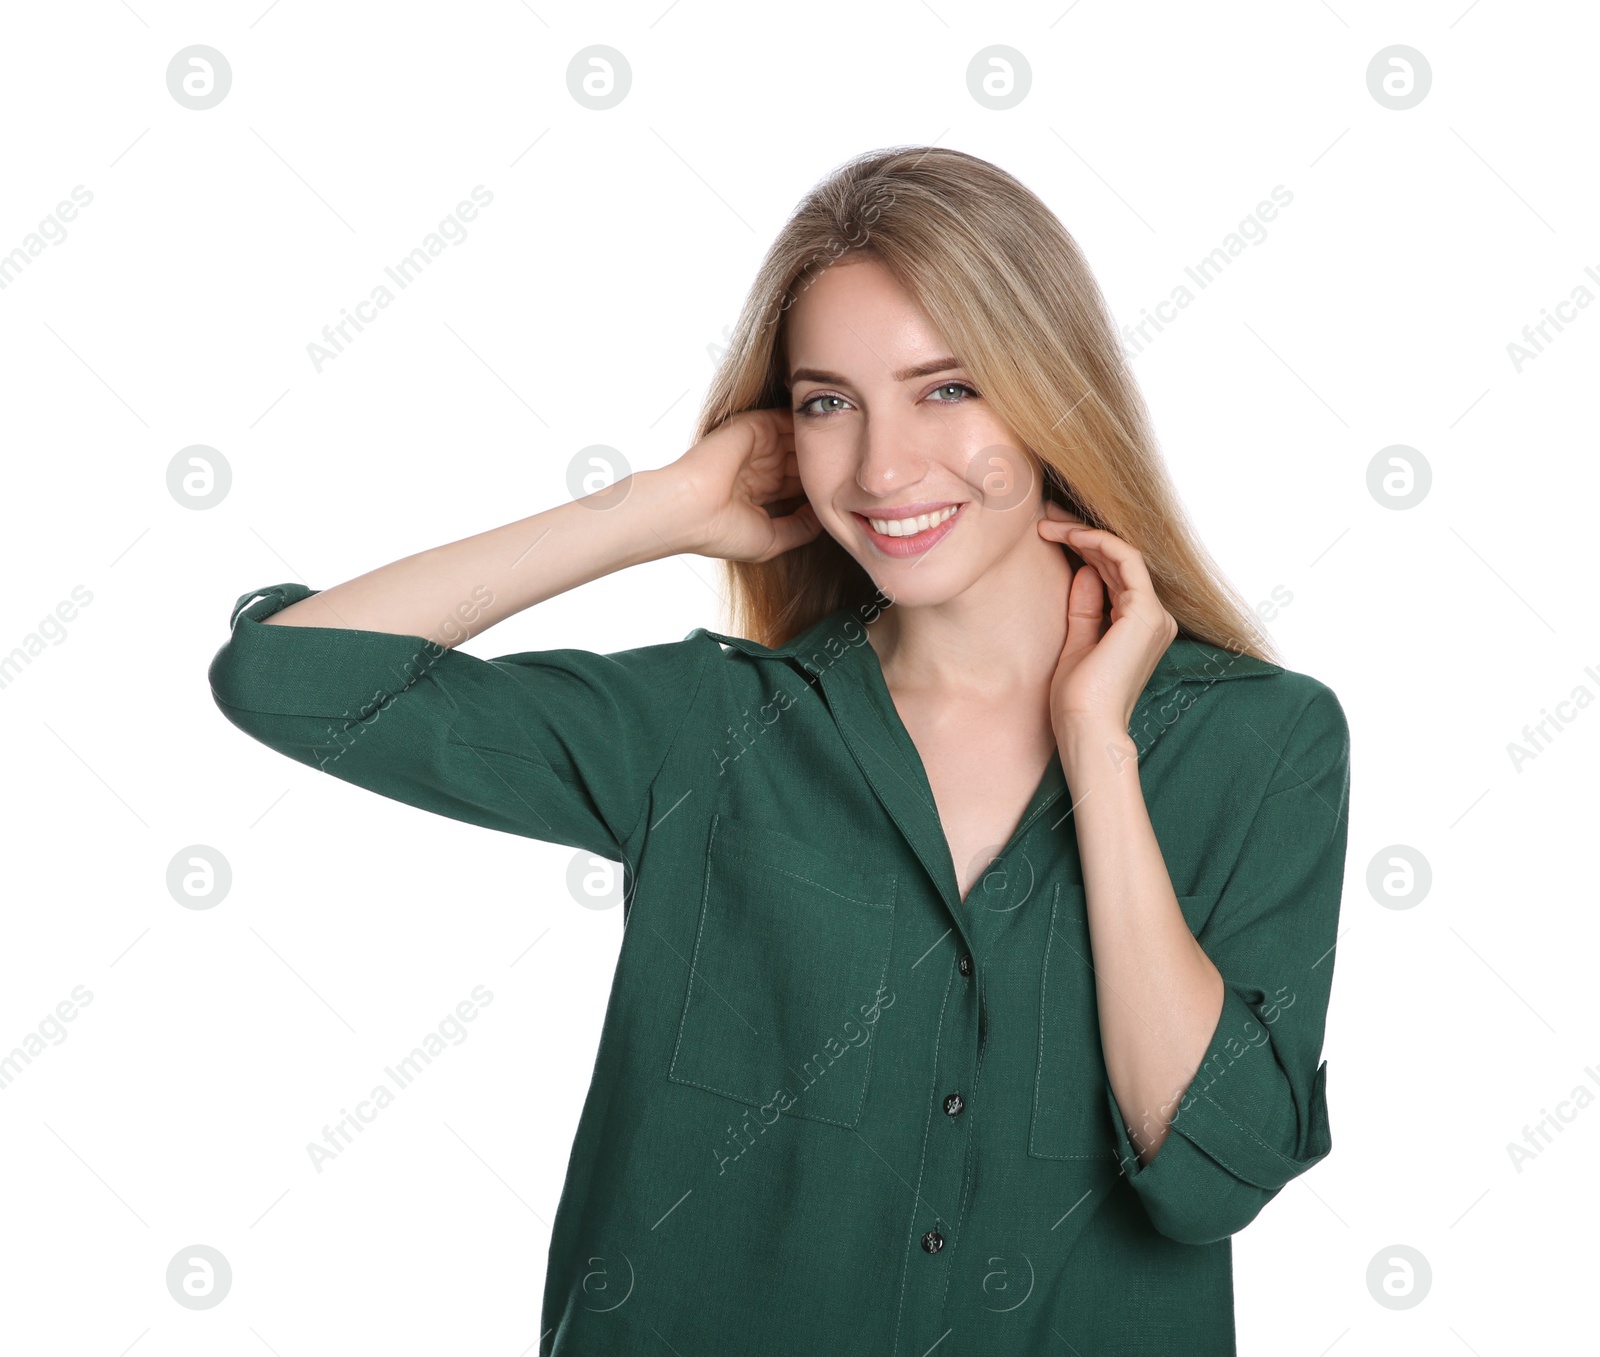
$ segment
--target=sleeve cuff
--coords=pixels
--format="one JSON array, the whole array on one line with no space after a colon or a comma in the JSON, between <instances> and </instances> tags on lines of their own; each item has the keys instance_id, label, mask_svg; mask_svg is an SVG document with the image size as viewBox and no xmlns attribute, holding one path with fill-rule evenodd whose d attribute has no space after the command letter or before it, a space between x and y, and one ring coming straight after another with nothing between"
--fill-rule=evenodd
<instances>
[{"instance_id":1,"label":"sleeve cuff","mask_svg":"<svg viewBox=\"0 0 1600 1357\"><path fill-rule=\"evenodd\" d=\"M230 617L231 636L212 661L208 676L216 700L228 707L261 714L363 719L367 708L407 688L449 652L425 637L354 629L264 626L264 620L289 605L318 592L296 582L256 589L239 597Z\"/></svg>"},{"instance_id":2,"label":"sleeve cuff","mask_svg":"<svg viewBox=\"0 0 1600 1357\"><path fill-rule=\"evenodd\" d=\"M1105 1087L1121 1168L1161 1232L1186 1242L1210 1242L1242 1229L1284 1184L1325 1157L1332 1147L1325 1098L1326 1061L1315 1071L1302 1116L1294 1089L1274 1054L1269 1029L1239 991L1229 985L1211 1043L1154 1158L1141 1166L1108 1078Z\"/></svg>"}]
</instances>

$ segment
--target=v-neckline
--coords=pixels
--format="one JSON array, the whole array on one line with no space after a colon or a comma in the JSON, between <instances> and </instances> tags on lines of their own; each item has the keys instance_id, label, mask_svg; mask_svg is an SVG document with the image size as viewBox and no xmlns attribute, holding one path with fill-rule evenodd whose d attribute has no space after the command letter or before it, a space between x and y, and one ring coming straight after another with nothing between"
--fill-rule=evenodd
<instances>
[{"instance_id":1,"label":"v-neckline","mask_svg":"<svg viewBox=\"0 0 1600 1357\"><path fill-rule=\"evenodd\" d=\"M898 710L878 656L869 636L862 646L868 653L863 664L868 691L875 701L885 725L898 744L900 755L916 776L918 793L923 797L938 829L938 838L944 845L957 904L965 906L971 893L962 894L949 839L942 822L923 759ZM992 862L1000 862L1019 843L1034 822L1067 788L1059 747L1054 746L1040 779L1005 844Z\"/></svg>"}]
</instances>

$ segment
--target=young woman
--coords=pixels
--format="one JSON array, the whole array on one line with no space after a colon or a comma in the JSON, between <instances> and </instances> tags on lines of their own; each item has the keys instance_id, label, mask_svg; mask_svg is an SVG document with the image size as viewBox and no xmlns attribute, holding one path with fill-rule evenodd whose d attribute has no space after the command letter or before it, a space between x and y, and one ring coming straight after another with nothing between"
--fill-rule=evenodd
<instances>
[{"instance_id":1,"label":"young woman","mask_svg":"<svg viewBox=\"0 0 1600 1357\"><path fill-rule=\"evenodd\" d=\"M1230 1241L1284 1185L1330 1151L1321 1049L1346 847L1348 726L1331 689L1275 663L1185 524L1100 293L1073 240L1037 197L997 167L955 150L916 146L859 157L808 194L765 259L686 454L591 496L399 561L320 592L289 583L243 595L209 678L226 717L261 742L344 780L441 815L597 853L626 864L625 935L549 1250L541 1355L790 1352L877 1357L1235 1353ZM609 572L683 551L725 560L737 627L607 655L557 648L480 660L453 647L505 618Z\"/></svg>"}]
</instances>

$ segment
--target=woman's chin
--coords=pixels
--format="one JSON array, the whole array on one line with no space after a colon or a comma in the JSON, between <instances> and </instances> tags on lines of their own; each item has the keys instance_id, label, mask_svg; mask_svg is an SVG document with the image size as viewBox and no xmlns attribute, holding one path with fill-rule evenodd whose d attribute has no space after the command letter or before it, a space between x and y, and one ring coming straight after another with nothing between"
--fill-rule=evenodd
<instances>
[{"instance_id":1,"label":"woman's chin","mask_svg":"<svg viewBox=\"0 0 1600 1357\"><path fill-rule=\"evenodd\" d=\"M923 607L945 603L961 595L975 582L976 576L966 570L952 569L953 562L942 569L931 558L918 558L903 562L886 562L879 560L866 567L868 573L883 594L897 605L907 607Z\"/></svg>"}]
</instances>

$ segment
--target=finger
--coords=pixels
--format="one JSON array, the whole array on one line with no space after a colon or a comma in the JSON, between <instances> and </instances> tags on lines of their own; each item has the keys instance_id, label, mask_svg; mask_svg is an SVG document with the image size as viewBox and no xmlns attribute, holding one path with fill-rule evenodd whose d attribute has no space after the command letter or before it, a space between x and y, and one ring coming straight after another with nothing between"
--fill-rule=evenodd
<instances>
[{"instance_id":1,"label":"finger","mask_svg":"<svg viewBox=\"0 0 1600 1357\"><path fill-rule=\"evenodd\" d=\"M795 436L792 418L785 419L782 411L763 411L767 417L760 420L757 425L757 440L761 447L789 452L795 450Z\"/></svg>"},{"instance_id":2,"label":"finger","mask_svg":"<svg viewBox=\"0 0 1600 1357\"><path fill-rule=\"evenodd\" d=\"M1107 559L1103 554L1091 548L1085 548L1075 537L1069 538L1070 545L1063 543L1067 550L1080 552L1078 559L1085 565L1094 569L1102 582L1113 605L1126 595L1126 588L1116 563Z\"/></svg>"},{"instance_id":3,"label":"finger","mask_svg":"<svg viewBox=\"0 0 1600 1357\"><path fill-rule=\"evenodd\" d=\"M1155 590L1143 553L1121 539L1105 532L1098 548L1080 540L1088 534L1074 533L1072 537L1074 547L1095 558L1097 566L1111 579L1114 600L1113 617L1125 615L1136 619L1156 633L1171 625L1171 619Z\"/></svg>"},{"instance_id":4,"label":"finger","mask_svg":"<svg viewBox=\"0 0 1600 1357\"><path fill-rule=\"evenodd\" d=\"M1126 541L1103 529L1086 528L1073 534L1074 544L1094 549L1129 576L1129 584L1136 584L1140 576L1148 584L1148 574L1144 569L1142 553Z\"/></svg>"},{"instance_id":5,"label":"finger","mask_svg":"<svg viewBox=\"0 0 1600 1357\"><path fill-rule=\"evenodd\" d=\"M1037 526L1041 536L1047 540L1053 541L1061 545L1068 560L1074 570L1082 569L1085 562L1069 543L1067 529L1074 525L1069 523L1047 519L1037 520Z\"/></svg>"},{"instance_id":6,"label":"finger","mask_svg":"<svg viewBox=\"0 0 1600 1357\"><path fill-rule=\"evenodd\" d=\"M1142 579L1144 586L1149 588L1149 576L1144 567L1142 554L1124 540L1105 530L1087 527L1076 528L1069 525L1065 530L1067 542L1086 559L1093 562L1114 595L1119 595L1131 588L1139 587L1137 581Z\"/></svg>"},{"instance_id":7,"label":"finger","mask_svg":"<svg viewBox=\"0 0 1600 1357\"><path fill-rule=\"evenodd\" d=\"M1155 589L1143 553L1125 541L1107 533L1101 549L1114 567L1123 589L1142 598L1156 599Z\"/></svg>"},{"instance_id":8,"label":"finger","mask_svg":"<svg viewBox=\"0 0 1600 1357\"><path fill-rule=\"evenodd\" d=\"M791 452L795 450L795 437L792 425L786 425L774 420L762 420L755 427L755 437L760 447Z\"/></svg>"},{"instance_id":9,"label":"finger","mask_svg":"<svg viewBox=\"0 0 1600 1357\"><path fill-rule=\"evenodd\" d=\"M792 410L788 403L780 403L769 406L753 407L739 412L730 418L741 418L754 422L773 422L777 423L792 422Z\"/></svg>"},{"instance_id":10,"label":"finger","mask_svg":"<svg viewBox=\"0 0 1600 1357\"><path fill-rule=\"evenodd\" d=\"M791 465L797 467L797 457L792 434L766 428L754 431L747 464L765 476L784 477Z\"/></svg>"},{"instance_id":11,"label":"finger","mask_svg":"<svg viewBox=\"0 0 1600 1357\"><path fill-rule=\"evenodd\" d=\"M769 436L778 432L792 432L793 420L792 412L785 406L772 406L752 408L738 413L732 419L747 424L753 434Z\"/></svg>"},{"instance_id":12,"label":"finger","mask_svg":"<svg viewBox=\"0 0 1600 1357\"><path fill-rule=\"evenodd\" d=\"M1041 536L1065 545L1071 540L1069 535L1072 529L1081 526L1077 521L1050 517L1035 520Z\"/></svg>"},{"instance_id":13,"label":"finger","mask_svg":"<svg viewBox=\"0 0 1600 1357\"><path fill-rule=\"evenodd\" d=\"M770 520L773 537L772 545L761 560L769 560L788 551L814 540L821 532L821 524L812 506L805 502L791 513Z\"/></svg>"},{"instance_id":14,"label":"finger","mask_svg":"<svg viewBox=\"0 0 1600 1357\"><path fill-rule=\"evenodd\" d=\"M1067 609L1068 617L1067 637L1063 649L1063 654L1074 659L1091 650L1103 633L1105 598L1104 584L1094 567L1085 565L1074 573L1069 590Z\"/></svg>"}]
</instances>

